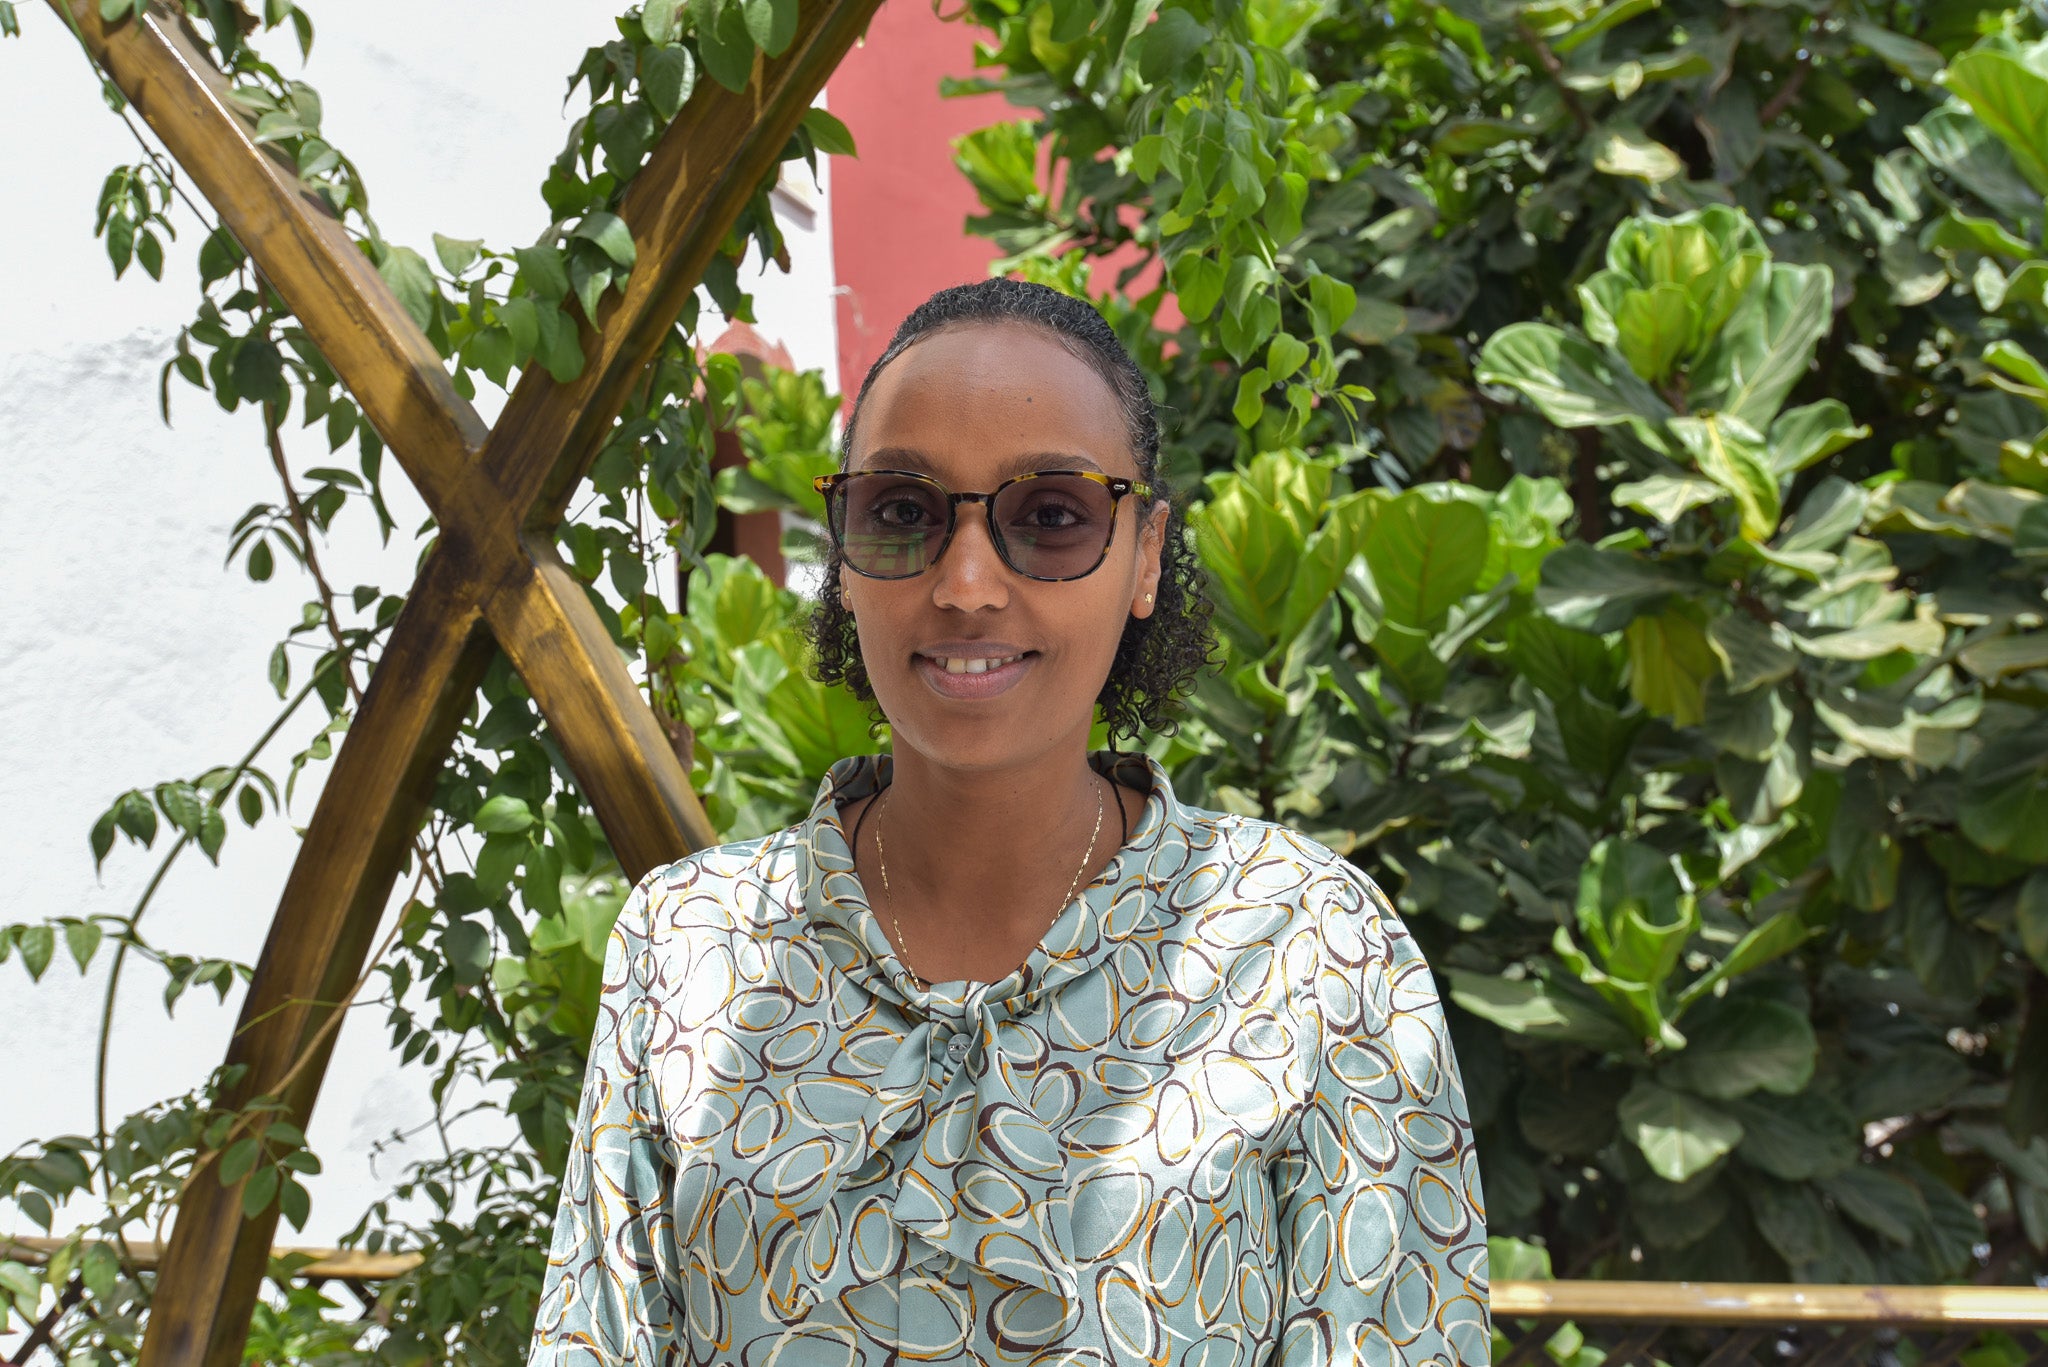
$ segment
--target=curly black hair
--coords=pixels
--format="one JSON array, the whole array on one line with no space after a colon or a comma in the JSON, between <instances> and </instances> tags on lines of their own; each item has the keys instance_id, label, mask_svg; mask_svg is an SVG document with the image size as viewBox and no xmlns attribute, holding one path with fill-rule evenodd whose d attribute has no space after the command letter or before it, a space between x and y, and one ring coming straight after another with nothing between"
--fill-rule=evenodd
<instances>
[{"instance_id":1,"label":"curly black hair","mask_svg":"<svg viewBox=\"0 0 2048 1367\"><path fill-rule=\"evenodd\" d=\"M1155 406L1145 378L1100 313L1087 302L1038 284L999 277L940 290L906 317L866 375L845 426L841 447L841 469L850 461L862 406L878 375L907 348L944 329L971 324L1009 323L1039 328L1103 377L1123 414L1140 479L1152 487L1151 499L1140 505L1140 518L1162 502L1170 508L1153 615L1127 618L1110 672L1097 699L1110 735L1137 738L1142 730L1171 734L1179 701L1212 658L1211 609L1194 549L1159 469L1159 432ZM841 557L835 544L828 551L819 598L808 627L817 679L843 684L862 700L873 702L872 687L859 652L854 616L842 604L839 588Z\"/></svg>"}]
</instances>

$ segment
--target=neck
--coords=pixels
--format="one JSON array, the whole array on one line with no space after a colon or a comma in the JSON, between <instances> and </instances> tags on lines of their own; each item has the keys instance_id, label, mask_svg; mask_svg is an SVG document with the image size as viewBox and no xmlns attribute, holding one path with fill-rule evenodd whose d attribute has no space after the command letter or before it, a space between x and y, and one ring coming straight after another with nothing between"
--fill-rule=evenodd
<instances>
[{"instance_id":1,"label":"neck","mask_svg":"<svg viewBox=\"0 0 2048 1367\"><path fill-rule=\"evenodd\" d=\"M905 747L896 748L890 793L880 819L886 823L887 854L892 887L933 907L960 907L963 918L1014 917L1033 922L1049 920L1054 906L1079 869L1100 806L1103 821L1087 863L1097 865L1116 845L1120 826L1112 791L1088 764L1084 741L1037 762L1012 769L965 771L943 767Z\"/></svg>"}]
</instances>

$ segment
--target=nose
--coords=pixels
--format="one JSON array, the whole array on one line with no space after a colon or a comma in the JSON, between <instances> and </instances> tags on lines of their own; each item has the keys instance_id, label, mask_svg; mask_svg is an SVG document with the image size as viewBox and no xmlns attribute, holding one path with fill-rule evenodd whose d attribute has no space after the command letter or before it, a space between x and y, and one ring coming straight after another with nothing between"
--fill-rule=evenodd
<instances>
[{"instance_id":1,"label":"nose","mask_svg":"<svg viewBox=\"0 0 2048 1367\"><path fill-rule=\"evenodd\" d=\"M937 607L967 611L1006 607L1009 595L1008 572L994 546L987 518L987 504L962 503L956 514L957 521L952 541L931 570L933 601Z\"/></svg>"}]
</instances>

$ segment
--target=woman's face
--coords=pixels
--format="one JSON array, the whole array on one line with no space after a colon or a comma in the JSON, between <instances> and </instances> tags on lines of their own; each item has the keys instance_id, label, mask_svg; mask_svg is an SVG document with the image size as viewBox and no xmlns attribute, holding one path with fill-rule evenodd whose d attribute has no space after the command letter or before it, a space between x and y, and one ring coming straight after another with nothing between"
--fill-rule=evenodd
<instances>
[{"instance_id":1,"label":"woman's face","mask_svg":"<svg viewBox=\"0 0 2048 1367\"><path fill-rule=\"evenodd\" d=\"M983 504L960 504L955 534L937 562L913 578L876 581L842 567L838 585L856 621L862 661L896 743L948 768L995 769L1025 764L1050 751L1083 745L1128 616L1150 616L1158 582L1166 508L1160 504L1147 517L1135 495L1120 501L1107 559L1078 581L1044 582L1022 577L1001 561L989 536ZM863 404L848 469L899 469L928 474L953 492L989 492L1011 476L1034 470L1075 469L1139 478L1121 409L1104 379L1045 332L1025 324L957 325L927 337L904 351L876 378ZM947 661L976 661L975 672L949 672Z\"/></svg>"}]
</instances>

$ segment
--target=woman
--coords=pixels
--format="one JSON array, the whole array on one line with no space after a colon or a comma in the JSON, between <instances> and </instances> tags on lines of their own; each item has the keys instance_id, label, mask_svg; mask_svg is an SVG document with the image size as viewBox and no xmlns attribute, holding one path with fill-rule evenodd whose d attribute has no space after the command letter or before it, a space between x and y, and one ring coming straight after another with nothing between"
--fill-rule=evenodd
<instances>
[{"instance_id":1,"label":"woman","mask_svg":"<svg viewBox=\"0 0 2048 1367\"><path fill-rule=\"evenodd\" d=\"M821 674L874 701L891 726L892 752L833 765L808 819L783 833L695 853L644 878L618 918L531 1362L882 1364L900 1361L1108 1364L1485 1363L1489 1353L1483 1216L1467 1115L1438 1001L1422 958L1376 888L1346 861L1278 825L1182 806L1156 762L1086 747L1098 704L1114 730L1154 724L1208 656L1198 572L1159 482L1157 425L1144 379L1093 308L1040 286L997 279L941 292L910 316L866 378L844 435L845 471L822 480L834 550L814 627Z\"/></svg>"}]
</instances>

